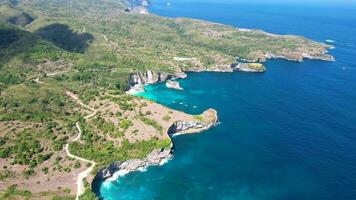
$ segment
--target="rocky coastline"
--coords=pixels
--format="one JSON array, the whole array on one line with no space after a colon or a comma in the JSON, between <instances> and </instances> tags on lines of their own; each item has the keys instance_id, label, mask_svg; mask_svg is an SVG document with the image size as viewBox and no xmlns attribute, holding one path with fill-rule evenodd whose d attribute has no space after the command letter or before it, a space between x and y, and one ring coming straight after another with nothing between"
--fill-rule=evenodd
<instances>
[{"instance_id":1,"label":"rocky coastline","mask_svg":"<svg viewBox=\"0 0 356 200\"><path fill-rule=\"evenodd\" d=\"M266 53L256 57L253 61L245 60L249 63L237 63L217 65L210 68L199 67L181 70L175 73L150 71L136 73L132 73L129 77L127 87L126 89L127 93L134 93L138 91L144 91L144 85L151 84L179 79L183 79L187 77L186 72L232 72L236 71L257 72L263 72L266 70L263 64L253 62L264 62L268 59L277 58L295 61L302 62L304 58L313 59L317 59L327 61L334 61L334 57L330 55L325 54L325 51L324 54L312 55L301 53L295 54L277 55ZM95 176L94 181L112 181L131 172L145 170L147 167L152 166L162 165L173 157L173 143L170 144L172 145L168 148L154 150L143 159L136 159L120 162L116 162L100 170ZM214 109L210 109L201 114L206 116L212 120L208 121L200 120L194 121L177 121L172 124L167 133L170 138L178 135L198 133L207 130L218 123L217 113Z\"/></svg>"},{"instance_id":2,"label":"rocky coastline","mask_svg":"<svg viewBox=\"0 0 356 200\"><path fill-rule=\"evenodd\" d=\"M142 171L146 169L147 167L151 166L155 166L162 165L172 158L173 156L172 151L173 145L172 143L171 147L163 149L158 149L153 151L149 154L148 154L146 158L142 159L137 159L129 160L121 162L116 162L111 164L97 173L94 179L94 181L114 181L118 178L127 174L131 172L138 171Z\"/></svg>"},{"instance_id":3,"label":"rocky coastline","mask_svg":"<svg viewBox=\"0 0 356 200\"><path fill-rule=\"evenodd\" d=\"M291 61L303 62L304 59L317 59L325 61L335 61L333 56L329 55L324 52L324 54L313 55L305 54L305 53L293 55L283 56L284 55L266 54L262 55L259 59L258 57L254 60L244 60L248 63L239 62L228 64L219 65L209 68L200 67L196 67L185 69L175 73L149 71L130 74L127 86L126 91L130 91L131 89L138 90L143 92L143 86L147 84L151 84L168 81L168 80L183 79L187 77L186 72L232 72L236 71L253 72L265 72L266 70L265 66L262 63L267 61L265 59L283 59ZM255 63L260 61L261 63ZM133 93L132 91L127 93Z\"/></svg>"},{"instance_id":4,"label":"rocky coastline","mask_svg":"<svg viewBox=\"0 0 356 200\"><path fill-rule=\"evenodd\" d=\"M309 54L304 52L292 53L286 53L283 55L278 55L271 53L267 53L265 54L261 57L253 61L253 62L257 61L262 62L266 62L267 59L282 59L291 61L302 62L304 61L304 59L320 60L325 61L335 61L335 58L327 53L327 51L314 55ZM331 46L327 48L333 48L333 46Z\"/></svg>"},{"instance_id":5,"label":"rocky coastline","mask_svg":"<svg viewBox=\"0 0 356 200\"><path fill-rule=\"evenodd\" d=\"M114 181L120 177L125 175L131 172L138 171L144 171L147 167L163 165L173 157L173 141L169 147L162 149L158 149L153 151L144 158L142 159L136 159L124 161L117 162L113 163L99 171L94 178L94 182L101 181ZM201 115L202 119L201 121L177 121L172 124L167 133L170 138L177 135L199 133L208 129L216 125L218 121L217 111L213 109L208 109Z\"/></svg>"}]
</instances>

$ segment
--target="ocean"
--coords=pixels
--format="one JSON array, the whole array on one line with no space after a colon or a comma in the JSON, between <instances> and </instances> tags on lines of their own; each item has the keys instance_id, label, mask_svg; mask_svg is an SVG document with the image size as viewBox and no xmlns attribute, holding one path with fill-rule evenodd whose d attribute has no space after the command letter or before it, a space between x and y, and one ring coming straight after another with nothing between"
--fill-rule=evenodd
<instances>
[{"instance_id":1,"label":"ocean","mask_svg":"<svg viewBox=\"0 0 356 200\"><path fill-rule=\"evenodd\" d=\"M149 12L168 17L192 17L231 25L241 28L253 28L279 34L298 34L317 41L331 43L336 47L329 52L336 58L335 62L308 60L301 63L278 60L271 60L266 63L267 72L262 74L236 72L232 73L189 73L188 78L179 81L185 91L178 91L166 88L164 84L146 86L146 92L141 95L171 108L197 115L210 107L218 111L220 124L205 132L193 135L185 135L174 137L174 158L163 166L151 167L144 172L133 172L111 183L101 184L93 190L102 198L108 200L256 200L356 200L356 194L356 6L350 5L312 4L308 5L296 4L252 3L224 2L211 0L207 2L195 0L171 0L169 5L164 0L153 0Z\"/></svg>"}]
</instances>

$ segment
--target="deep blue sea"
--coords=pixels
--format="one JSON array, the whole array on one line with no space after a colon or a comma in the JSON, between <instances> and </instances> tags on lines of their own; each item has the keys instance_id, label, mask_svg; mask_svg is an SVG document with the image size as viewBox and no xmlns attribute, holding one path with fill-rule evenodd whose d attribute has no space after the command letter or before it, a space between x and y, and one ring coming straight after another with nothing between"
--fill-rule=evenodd
<instances>
[{"instance_id":1,"label":"deep blue sea","mask_svg":"<svg viewBox=\"0 0 356 200\"><path fill-rule=\"evenodd\" d=\"M175 146L173 159L163 166L150 168L145 172L135 172L120 178L115 182L103 185L95 191L105 200L335 200L356 200L356 7L352 5L309 5L237 3L223 3L219 0L206 2L195 0L171 0L169 7L164 0L153 0L150 11L159 15L171 17L191 17L223 23L243 28L255 28L279 34L299 34L318 41L334 40L335 49L329 52L336 58L336 62L328 62L309 60L301 63L278 60L271 60L266 63L267 72L263 74L243 73L189 73L187 79L180 81L184 91L169 90L162 84L147 86L144 96L172 108L194 114L198 114L209 108L217 109L221 124L201 134L179 136L173 138Z\"/></svg>"}]
</instances>

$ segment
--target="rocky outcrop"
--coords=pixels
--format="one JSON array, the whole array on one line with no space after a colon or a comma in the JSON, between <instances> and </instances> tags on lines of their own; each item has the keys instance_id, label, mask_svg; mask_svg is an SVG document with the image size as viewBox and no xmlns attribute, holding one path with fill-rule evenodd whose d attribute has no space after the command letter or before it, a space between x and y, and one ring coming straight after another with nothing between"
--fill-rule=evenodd
<instances>
[{"instance_id":1,"label":"rocky outcrop","mask_svg":"<svg viewBox=\"0 0 356 200\"><path fill-rule=\"evenodd\" d=\"M218 120L217 111L213 109L210 109L206 111L201 115L197 116L197 120L193 121L177 121L169 128L168 133L171 136L177 135L186 134L198 133L206 130L212 127L213 126L215 126Z\"/></svg>"},{"instance_id":2,"label":"rocky outcrop","mask_svg":"<svg viewBox=\"0 0 356 200\"><path fill-rule=\"evenodd\" d=\"M172 80L177 79L183 79L187 78L187 74L184 72L177 72L172 79Z\"/></svg>"},{"instance_id":3,"label":"rocky outcrop","mask_svg":"<svg viewBox=\"0 0 356 200\"><path fill-rule=\"evenodd\" d=\"M198 133L202 131L206 130L212 126L214 124L207 124L202 122L192 121L177 121L171 126L168 133L172 136L176 135L187 134Z\"/></svg>"},{"instance_id":4,"label":"rocky outcrop","mask_svg":"<svg viewBox=\"0 0 356 200\"><path fill-rule=\"evenodd\" d=\"M166 87L169 88L179 90L183 90L182 86L181 88L179 82L170 80L167 80L166 83Z\"/></svg>"}]
</instances>

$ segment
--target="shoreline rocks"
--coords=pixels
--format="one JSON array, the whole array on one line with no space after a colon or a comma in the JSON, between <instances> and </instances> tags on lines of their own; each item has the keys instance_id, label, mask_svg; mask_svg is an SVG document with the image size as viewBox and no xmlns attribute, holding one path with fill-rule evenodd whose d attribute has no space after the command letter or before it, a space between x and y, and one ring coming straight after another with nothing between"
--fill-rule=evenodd
<instances>
[{"instance_id":1,"label":"shoreline rocks","mask_svg":"<svg viewBox=\"0 0 356 200\"><path fill-rule=\"evenodd\" d=\"M268 59L282 59L291 61L302 62L304 61L304 59L320 60L325 61L335 61L335 58L331 55L325 54L328 52L322 52L322 54L312 55L309 54L304 52L300 52L298 53L286 53L283 55L277 55L272 53L268 53L264 54L263 58L256 59L258 60L256 61L265 62L267 58ZM328 47L331 48L333 47Z\"/></svg>"}]
</instances>

